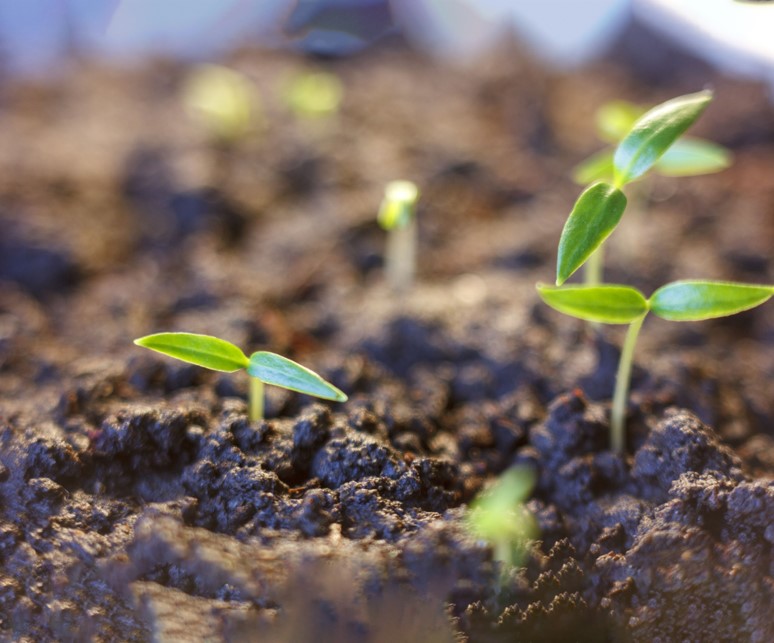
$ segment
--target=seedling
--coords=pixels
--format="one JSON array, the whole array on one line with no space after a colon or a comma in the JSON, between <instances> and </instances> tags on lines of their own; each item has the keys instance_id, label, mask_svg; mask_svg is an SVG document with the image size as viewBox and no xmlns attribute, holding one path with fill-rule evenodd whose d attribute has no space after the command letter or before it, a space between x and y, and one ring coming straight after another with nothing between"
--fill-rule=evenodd
<instances>
[{"instance_id":1,"label":"seedling","mask_svg":"<svg viewBox=\"0 0 774 643\"><path fill-rule=\"evenodd\" d=\"M288 83L284 93L287 104L296 115L303 119L317 119L331 116L337 114L343 95L343 89L342 84L338 77L328 72L306 72L292 78Z\"/></svg>"},{"instance_id":2,"label":"seedling","mask_svg":"<svg viewBox=\"0 0 774 643\"><path fill-rule=\"evenodd\" d=\"M611 446L614 452L623 452L626 409L634 350L640 329L649 312L669 321L697 321L727 316L756 307L764 303L774 295L774 286L715 281L684 280L670 283L660 288L648 299L637 289L623 285L584 285L557 287L538 284L537 289L544 302L560 312L591 322L629 325L620 358L611 413Z\"/></svg>"},{"instance_id":3,"label":"seedling","mask_svg":"<svg viewBox=\"0 0 774 643\"><path fill-rule=\"evenodd\" d=\"M468 528L474 537L484 540L493 547L495 560L503 564L503 571L521 565L527 549L528 542L537 536L537 526L534 518L524 504L530 495L535 485L535 475L531 468L515 467L503 473L491 488L479 496L471 503L467 521Z\"/></svg>"},{"instance_id":4,"label":"seedling","mask_svg":"<svg viewBox=\"0 0 774 643\"><path fill-rule=\"evenodd\" d=\"M409 289L413 282L416 270L417 239L418 231L415 214L419 191L413 182L402 180L389 182L385 189L385 194L379 210L377 219L380 226L388 232L385 262L385 268L389 282L395 291L404 291Z\"/></svg>"},{"instance_id":5,"label":"seedling","mask_svg":"<svg viewBox=\"0 0 774 643\"><path fill-rule=\"evenodd\" d=\"M197 334L172 332L155 334L136 339L133 343L185 362L222 372L232 372L245 369L250 376L249 415L251 420L261 420L264 414L264 384L269 384L324 399L342 402L347 401L347 395L309 369L291 360L274 353L263 351L254 352L249 358L234 344L212 336Z\"/></svg>"},{"instance_id":6,"label":"seedling","mask_svg":"<svg viewBox=\"0 0 774 643\"><path fill-rule=\"evenodd\" d=\"M628 202L622 188L642 177L651 169L676 176L682 176L720 170L728 164L729 158L724 149L699 139L679 139L683 134L699 117L713 98L708 90L672 99L651 109L636 119L636 108L616 106L608 109L609 114L602 119L605 133L611 138L620 138L616 151L593 157L580 168L582 178L596 181L582 192L569 216L562 233L557 268L557 285L561 285L585 262L585 282L589 285L601 284L603 269L602 245L619 222ZM585 243L577 244L576 237L585 236ZM571 247L575 252L563 251Z\"/></svg>"},{"instance_id":7,"label":"seedling","mask_svg":"<svg viewBox=\"0 0 774 643\"><path fill-rule=\"evenodd\" d=\"M236 146L255 130L260 114L258 97L251 82L243 75L236 71L219 65L205 64L195 67L187 79L183 89L183 103L190 116L201 124L208 136L209 150L209 181L212 186L221 187L226 185L231 175Z\"/></svg>"},{"instance_id":8,"label":"seedling","mask_svg":"<svg viewBox=\"0 0 774 643\"><path fill-rule=\"evenodd\" d=\"M729 315L758 306L774 295L773 286L716 281L678 281L659 288L648 300L637 289L620 285L601 285L601 246L619 223L627 202L622 188L643 176L654 167L678 167L684 175L692 168L690 163L679 164L679 151L670 162L667 152L675 149L679 138L702 113L712 98L712 93L705 91L672 99L650 110L636 120L612 154L610 171L605 175L606 181L595 182L580 195L563 229L558 249L556 287L537 285L540 296L549 305L559 311L594 323L625 324L629 326L621 354L611 411L611 445L614 451L622 452L624 444L624 423L634 349L639 332L648 312L672 321L696 321ZM605 120L611 135L616 135L633 115L629 108L619 109ZM560 287L583 263L587 263L587 283L583 286Z\"/></svg>"},{"instance_id":9,"label":"seedling","mask_svg":"<svg viewBox=\"0 0 774 643\"><path fill-rule=\"evenodd\" d=\"M196 67L188 77L183 90L183 102L188 112L206 128L215 143L225 147L229 147L246 135L251 129L257 116L258 102L252 85L248 79L237 71L218 65L206 64Z\"/></svg>"}]
</instances>

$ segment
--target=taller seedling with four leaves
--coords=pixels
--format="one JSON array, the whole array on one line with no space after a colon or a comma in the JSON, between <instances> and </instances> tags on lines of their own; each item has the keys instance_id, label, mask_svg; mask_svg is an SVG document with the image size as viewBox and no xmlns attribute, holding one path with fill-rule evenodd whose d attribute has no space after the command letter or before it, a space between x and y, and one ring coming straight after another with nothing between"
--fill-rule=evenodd
<instances>
[{"instance_id":1,"label":"taller seedling with four leaves","mask_svg":"<svg viewBox=\"0 0 774 643\"><path fill-rule=\"evenodd\" d=\"M677 281L661 287L648 299L637 290L628 286L591 284L561 287L563 283L593 255L618 224L626 206L626 198L620 189L642 176L653 167L671 146L704 110L712 97L710 92L700 92L670 100L649 111L637 121L618 146L613 156L613 184L598 182L586 189L576 203L563 230L558 251L556 286L537 285L538 291L545 303L563 313L592 322L629 325L618 368L611 417L611 446L617 453L623 450L626 407L634 348L642 323L649 312L671 321L697 321L730 315L759 306L774 295L774 286L700 280Z\"/></svg>"}]
</instances>

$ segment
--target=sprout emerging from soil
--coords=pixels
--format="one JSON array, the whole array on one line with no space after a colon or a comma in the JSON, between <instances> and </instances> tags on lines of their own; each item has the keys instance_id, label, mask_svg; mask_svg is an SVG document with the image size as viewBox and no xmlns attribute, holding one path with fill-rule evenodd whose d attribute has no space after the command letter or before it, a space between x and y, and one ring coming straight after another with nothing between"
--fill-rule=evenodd
<instances>
[{"instance_id":1,"label":"sprout emerging from soil","mask_svg":"<svg viewBox=\"0 0 774 643\"><path fill-rule=\"evenodd\" d=\"M660 288L648 299L637 289L623 285L583 285L559 287L538 284L537 289L544 302L558 311L587 321L608 324L629 324L621 355L617 375L611 415L611 448L618 453L623 452L626 411L634 349L640 329L649 311L669 321L697 321L732 315L761 305L774 296L774 286L715 281L686 280L670 283Z\"/></svg>"},{"instance_id":2,"label":"sprout emerging from soil","mask_svg":"<svg viewBox=\"0 0 774 643\"><path fill-rule=\"evenodd\" d=\"M525 467L514 467L501 475L493 486L480 495L471 503L467 521L468 530L476 538L484 540L493 547L495 560L503 564L503 573L511 568L520 566L524 559L529 541L537 537L537 526L534 518L524 504L529 497L535 485L535 474L532 469Z\"/></svg>"},{"instance_id":3,"label":"sprout emerging from soil","mask_svg":"<svg viewBox=\"0 0 774 643\"><path fill-rule=\"evenodd\" d=\"M331 116L338 112L343 96L343 90L342 83L336 75L326 72L306 72L294 77L289 81L284 93L286 102L290 108L298 117L306 119L314 119Z\"/></svg>"},{"instance_id":4,"label":"sprout emerging from soil","mask_svg":"<svg viewBox=\"0 0 774 643\"><path fill-rule=\"evenodd\" d=\"M388 281L396 291L407 291L412 285L416 270L417 239L418 233L415 213L419 192L418 188L413 182L402 180L389 182L386 186L385 193L377 217L379 225L388 232L385 265Z\"/></svg>"},{"instance_id":5,"label":"sprout emerging from soil","mask_svg":"<svg viewBox=\"0 0 774 643\"><path fill-rule=\"evenodd\" d=\"M576 170L576 177L594 181L577 199L562 232L557 267L556 284L561 285L585 263L585 281L589 286L602 283L603 264L602 245L617 225L626 207L627 200L622 190L627 185L640 178L652 169L673 176L686 176L718 171L727 167L731 158L723 148L699 139L680 138L705 110L712 98L712 92L703 91L672 99L653 108L640 116L636 107L623 103L610 104L600 117L600 128L606 137L619 141L615 151L606 151L589 159ZM578 243L578 237L583 237L583 243Z\"/></svg>"},{"instance_id":6,"label":"sprout emerging from soil","mask_svg":"<svg viewBox=\"0 0 774 643\"><path fill-rule=\"evenodd\" d=\"M220 145L229 146L246 135L250 131L258 106L257 100L251 83L245 76L233 70L219 65L205 64L196 67L187 79L183 91L183 101L188 112L206 127L212 139Z\"/></svg>"},{"instance_id":7,"label":"sprout emerging from soil","mask_svg":"<svg viewBox=\"0 0 774 643\"><path fill-rule=\"evenodd\" d=\"M249 358L234 344L212 336L197 334L172 332L149 335L135 340L135 344L183 361L221 372L234 372L245 368L250 376L249 415L251 420L261 420L264 414L264 384L269 384L328 400L343 402L347 400L347 395L309 369L291 360L274 353L263 351L254 352Z\"/></svg>"}]
</instances>

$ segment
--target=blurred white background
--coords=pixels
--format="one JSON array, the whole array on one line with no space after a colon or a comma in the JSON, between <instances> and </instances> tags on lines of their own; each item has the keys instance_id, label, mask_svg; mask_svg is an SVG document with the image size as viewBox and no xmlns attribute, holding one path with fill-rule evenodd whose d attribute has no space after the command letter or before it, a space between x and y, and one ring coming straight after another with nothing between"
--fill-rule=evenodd
<instances>
[{"instance_id":1,"label":"blurred white background","mask_svg":"<svg viewBox=\"0 0 774 643\"><path fill-rule=\"evenodd\" d=\"M297 47L328 54L346 54L390 34L402 32L415 46L437 54L464 61L488 48L509 30L530 46L540 58L558 67L572 67L602 52L633 18L661 31L689 50L728 71L766 78L774 87L774 2L742 2L731 0L160 0L0 0L0 53L4 68L15 72L45 73L55 69L67 52L128 58L151 52L205 59L244 41L271 46Z\"/></svg>"}]
</instances>

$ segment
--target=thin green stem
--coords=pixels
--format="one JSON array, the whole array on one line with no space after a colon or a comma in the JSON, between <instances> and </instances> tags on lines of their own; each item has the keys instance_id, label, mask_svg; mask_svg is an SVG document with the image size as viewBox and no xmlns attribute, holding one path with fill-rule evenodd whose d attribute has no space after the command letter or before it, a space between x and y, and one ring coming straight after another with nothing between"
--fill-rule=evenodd
<instances>
[{"instance_id":1,"label":"thin green stem","mask_svg":"<svg viewBox=\"0 0 774 643\"><path fill-rule=\"evenodd\" d=\"M625 440L625 424L627 405L634 351L639 332L647 314L630 323L622 349L616 378L616 382L611 415L611 447L613 451L619 454L623 452Z\"/></svg>"},{"instance_id":2,"label":"thin green stem","mask_svg":"<svg viewBox=\"0 0 774 643\"><path fill-rule=\"evenodd\" d=\"M604 245L600 245L589 257L584 267L584 284L591 286L595 286L601 284L603 279L604 259Z\"/></svg>"},{"instance_id":3,"label":"thin green stem","mask_svg":"<svg viewBox=\"0 0 774 643\"><path fill-rule=\"evenodd\" d=\"M249 404L249 419L252 421L262 420L264 416L264 383L256 377L250 377Z\"/></svg>"},{"instance_id":4,"label":"thin green stem","mask_svg":"<svg viewBox=\"0 0 774 643\"><path fill-rule=\"evenodd\" d=\"M410 221L404 226L390 230L387 238L386 261L386 270L388 280L394 290L404 292L410 289L413 283L416 270L416 261L418 229L416 219L412 217Z\"/></svg>"}]
</instances>

